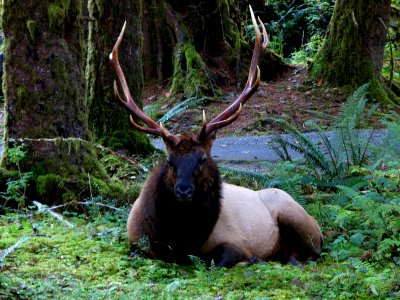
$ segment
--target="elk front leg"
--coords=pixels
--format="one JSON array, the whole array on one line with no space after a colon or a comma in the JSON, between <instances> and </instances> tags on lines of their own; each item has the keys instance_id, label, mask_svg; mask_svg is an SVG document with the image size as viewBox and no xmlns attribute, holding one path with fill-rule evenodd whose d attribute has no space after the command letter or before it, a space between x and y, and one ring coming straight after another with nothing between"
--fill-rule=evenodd
<instances>
[{"instance_id":1,"label":"elk front leg","mask_svg":"<svg viewBox=\"0 0 400 300\"><path fill-rule=\"evenodd\" d=\"M210 258L214 260L214 264L218 267L224 267L228 268L232 267L238 263L247 259L248 258L243 251L239 248L233 245L229 244L222 244L218 246L210 253Z\"/></svg>"}]
</instances>

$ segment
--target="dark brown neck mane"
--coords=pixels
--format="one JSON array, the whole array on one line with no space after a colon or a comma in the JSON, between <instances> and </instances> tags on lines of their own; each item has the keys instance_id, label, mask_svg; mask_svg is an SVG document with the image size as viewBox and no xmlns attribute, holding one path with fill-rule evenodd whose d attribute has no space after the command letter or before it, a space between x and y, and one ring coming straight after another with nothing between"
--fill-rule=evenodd
<instances>
[{"instance_id":1,"label":"dark brown neck mane","mask_svg":"<svg viewBox=\"0 0 400 300\"><path fill-rule=\"evenodd\" d=\"M184 262L188 260L188 255L199 255L199 250L211 233L217 221L220 210L221 192L222 184L217 166L213 160L209 158L207 165L208 176L196 184L193 199L189 202L180 202L175 198L174 187L169 184L167 179L169 166L165 163L158 168L154 170L149 179L149 184L148 195L145 195L148 209L144 210L148 215L146 217L151 219L152 227L157 229L156 231L150 230L148 234L151 241L151 246L153 251L157 258L168 261L179 262Z\"/></svg>"}]
</instances>

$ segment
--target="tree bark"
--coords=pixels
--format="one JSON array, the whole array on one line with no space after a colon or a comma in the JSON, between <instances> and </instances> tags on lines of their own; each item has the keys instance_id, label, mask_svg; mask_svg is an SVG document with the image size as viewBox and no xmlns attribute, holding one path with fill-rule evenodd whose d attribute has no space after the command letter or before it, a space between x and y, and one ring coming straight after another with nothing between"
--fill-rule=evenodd
<instances>
[{"instance_id":1,"label":"tree bark","mask_svg":"<svg viewBox=\"0 0 400 300\"><path fill-rule=\"evenodd\" d=\"M340 0L336 2L334 11L326 38L312 65L310 72L311 77L315 79L321 79L330 85L335 86L341 86L348 85L357 87L367 82L371 82L370 94L376 100L388 103L400 103L398 99L392 93L383 91L383 82L381 74L383 62L384 46L386 41L387 27L389 21L391 6L391 0L385 0L380 1L372 0Z\"/></svg>"},{"instance_id":2,"label":"tree bark","mask_svg":"<svg viewBox=\"0 0 400 300\"><path fill-rule=\"evenodd\" d=\"M80 1L74 0L65 5L63 0L52 4L51 1L4 1L3 27L5 38L5 68L6 76L4 86L7 100L7 125L9 138L15 138L26 137L30 138L43 137L49 138L60 137L76 137L85 139L88 135L86 113L84 102L83 59L84 44L82 38L81 22L79 18L81 12Z\"/></svg>"},{"instance_id":3,"label":"tree bark","mask_svg":"<svg viewBox=\"0 0 400 300\"><path fill-rule=\"evenodd\" d=\"M16 168L9 160L9 149L20 144L27 154L26 158L20 165L22 171L31 171L33 167L39 174L50 173L75 174L90 172L101 177L106 176L101 166L97 164L91 147L82 141L88 138L87 112L84 97L84 44L82 39L83 31L81 21L82 0L78 0L38 1L40 0L22 1L5 0L2 22L5 38L5 73L3 87L6 99L5 106L6 115L5 146L2 158L2 165L11 168ZM71 152L59 153L67 149ZM72 152L70 144L74 144Z\"/></svg>"},{"instance_id":4,"label":"tree bark","mask_svg":"<svg viewBox=\"0 0 400 300\"><path fill-rule=\"evenodd\" d=\"M95 139L105 145L115 149L126 149L130 152L144 154L153 149L145 135L135 130L130 127L128 113L116 103L113 91L113 83L116 78L115 72L111 65L108 57L123 25L124 20L127 20L127 29L119 51L120 61L132 95L138 105L142 107L143 89L143 67L142 63L143 43L142 27L141 23L142 17L142 1L125 0L121 1L101 1L89 0L89 7L90 21L89 28L88 53L86 75L86 95L89 111L89 127Z\"/></svg>"},{"instance_id":5,"label":"tree bark","mask_svg":"<svg viewBox=\"0 0 400 300\"><path fill-rule=\"evenodd\" d=\"M240 11L238 3L234 1L218 0L205 2L196 0L183 2L170 0L153 0L145 3L145 11L149 17L145 20L146 36L156 39L146 44L146 56L145 60L146 80L150 79L149 76L156 77L156 62L160 61L155 58L161 47L163 60L162 70L163 76L158 75L158 79L171 77L171 93L175 95L182 95L187 98L189 97L216 96L220 94L220 86L236 84L240 82L245 83L252 52L252 45L243 39L241 28L242 16L249 14L246 6L246 11ZM265 56L273 59L268 61L264 60L260 67L263 78L271 79L289 68L280 57L268 52ZM153 62L153 66L148 66L149 61ZM157 11L153 8L157 2ZM152 58L146 61L148 55ZM154 23L161 22L161 26Z\"/></svg>"}]
</instances>

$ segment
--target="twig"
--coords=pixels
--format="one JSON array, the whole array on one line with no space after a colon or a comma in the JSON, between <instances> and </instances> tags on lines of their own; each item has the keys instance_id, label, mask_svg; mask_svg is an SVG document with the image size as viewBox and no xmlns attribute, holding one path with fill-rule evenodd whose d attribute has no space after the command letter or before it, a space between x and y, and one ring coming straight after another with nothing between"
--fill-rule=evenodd
<instances>
[{"instance_id":1,"label":"twig","mask_svg":"<svg viewBox=\"0 0 400 300\"><path fill-rule=\"evenodd\" d=\"M89 188L90 194L90 198L93 199L92 189L91 185L90 174L88 173Z\"/></svg>"},{"instance_id":2,"label":"twig","mask_svg":"<svg viewBox=\"0 0 400 300\"><path fill-rule=\"evenodd\" d=\"M20 239L13 245L5 250L4 251L0 257L0 266L2 265L2 261L9 255L17 248L26 241L31 238L35 236L38 236L38 234L34 233L30 234L32 235L26 236Z\"/></svg>"},{"instance_id":3,"label":"twig","mask_svg":"<svg viewBox=\"0 0 400 300\"><path fill-rule=\"evenodd\" d=\"M387 31L388 29L388 28L383 20L379 17L378 20L379 18L379 20L385 28Z\"/></svg>"},{"instance_id":4,"label":"twig","mask_svg":"<svg viewBox=\"0 0 400 300\"><path fill-rule=\"evenodd\" d=\"M2 263L3 260L12 253L12 252L26 241L33 237L38 236L48 236L46 235L40 234L38 229L34 223L33 222L32 218L32 214L29 214L28 217L30 223L32 227L33 233L18 240L16 243L5 250L3 252L0 257L0 270L2 269L4 265Z\"/></svg>"},{"instance_id":5,"label":"twig","mask_svg":"<svg viewBox=\"0 0 400 300\"><path fill-rule=\"evenodd\" d=\"M83 205L93 205L93 204L97 206L104 207L117 211L125 213L127 213L125 210L115 207L101 203L97 202L86 201L84 202L74 202L72 203ZM67 203L65 204L59 205L48 208L48 210L53 210L61 208L69 205L71 203Z\"/></svg>"},{"instance_id":6,"label":"twig","mask_svg":"<svg viewBox=\"0 0 400 300\"><path fill-rule=\"evenodd\" d=\"M42 204L37 201L33 201L33 203L36 207L37 206L39 212L44 212L48 213L53 216L53 217L66 224L68 227L73 228L74 226L74 225L66 220L64 220L62 216L59 214L51 210L45 205Z\"/></svg>"},{"instance_id":7,"label":"twig","mask_svg":"<svg viewBox=\"0 0 400 300\"><path fill-rule=\"evenodd\" d=\"M78 202L78 204L87 205L91 205L95 204L96 206L105 207L113 210L122 212L126 213L126 211L122 209L108 205L101 203L95 202L95 203L88 201L84 202Z\"/></svg>"}]
</instances>

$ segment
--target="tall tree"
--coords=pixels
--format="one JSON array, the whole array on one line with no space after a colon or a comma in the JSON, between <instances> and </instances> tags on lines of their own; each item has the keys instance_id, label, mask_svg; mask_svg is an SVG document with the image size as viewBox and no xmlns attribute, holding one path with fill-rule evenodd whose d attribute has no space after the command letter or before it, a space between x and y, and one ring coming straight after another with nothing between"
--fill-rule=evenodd
<instances>
[{"instance_id":1,"label":"tall tree","mask_svg":"<svg viewBox=\"0 0 400 300\"><path fill-rule=\"evenodd\" d=\"M38 175L46 173L56 173L74 175L87 172L99 177L106 176L98 162L95 151L86 141L88 134L87 112L84 97L84 75L83 71L85 59L84 55L83 30L81 14L82 0L67 0L45 1L36 0L24 1L5 0L2 22L5 39L5 74L3 88L5 93L6 127L5 137L6 145L1 164L12 168L9 159L9 149L17 145L22 145L28 156L21 167L26 170L34 170Z\"/></svg>"},{"instance_id":2,"label":"tall tree","mask_svg":"<svg viewBox=\"0 0 400 300\"><path fill-rule=\"evenodd\" d=\"M127 22L127 30L120 51L121 62L133 97L140 106L143 95L143 75L142 54L143 50L142 17L142 0L106 1L89 0L88 7L90 18L89 26L88 53L86 71L87 97L89 113L89 127L95 138L105 145L110 147L127 149L132 153L145 153L152 149L148 139L142 134L132 129L126 113L122 107L118 106L113 93L113 84L115 77L115 73L110 64L108 55L111 51L125 19Z\"/></svg>"},{"instance_id":3,"label":"tall tree","mask_svg":"<svg viewBox=\"0 0 400 300\"><path fill-rule=\"evenodd\" d=\"M321 79L330 85L335 86L341 86L348 85L356 87L367 82L370 82L370 94L375 100L387 103L395 103L400 104L400 99L385 87L381 74L383 63L384 47L385 45L391 8L391 0L337 0L327 35L322 46L313 63L310 72L311 76L315 79Z\"/></svg>"},{"instance_id":4,"label":"tall tree","mask_svg":"<svg viewBox=\"0 0 400 300\"><path fill-rule=\"evenodd\" d=\"M161 84L163 80L171 78L171 94L182 94L186 97L199 96L215 96L218 92L219 87L225 84L236 84L240 79L245 80L251 54L251 48L247 43L249 38L244 39L242 28L242 22L249 21L248 4L243 5L242 1L227 1L223 0L205 1L194 0L188 1L158 0L144 1L144 23L143 30L145 38L144 52L145 56L145 73L146 79L157 78ZM281 58L268 51L260 64L262 76L274 74L275 75L287 69ZM265 66L268 71L263 73Z\"/></svg>"}]
</instances>

